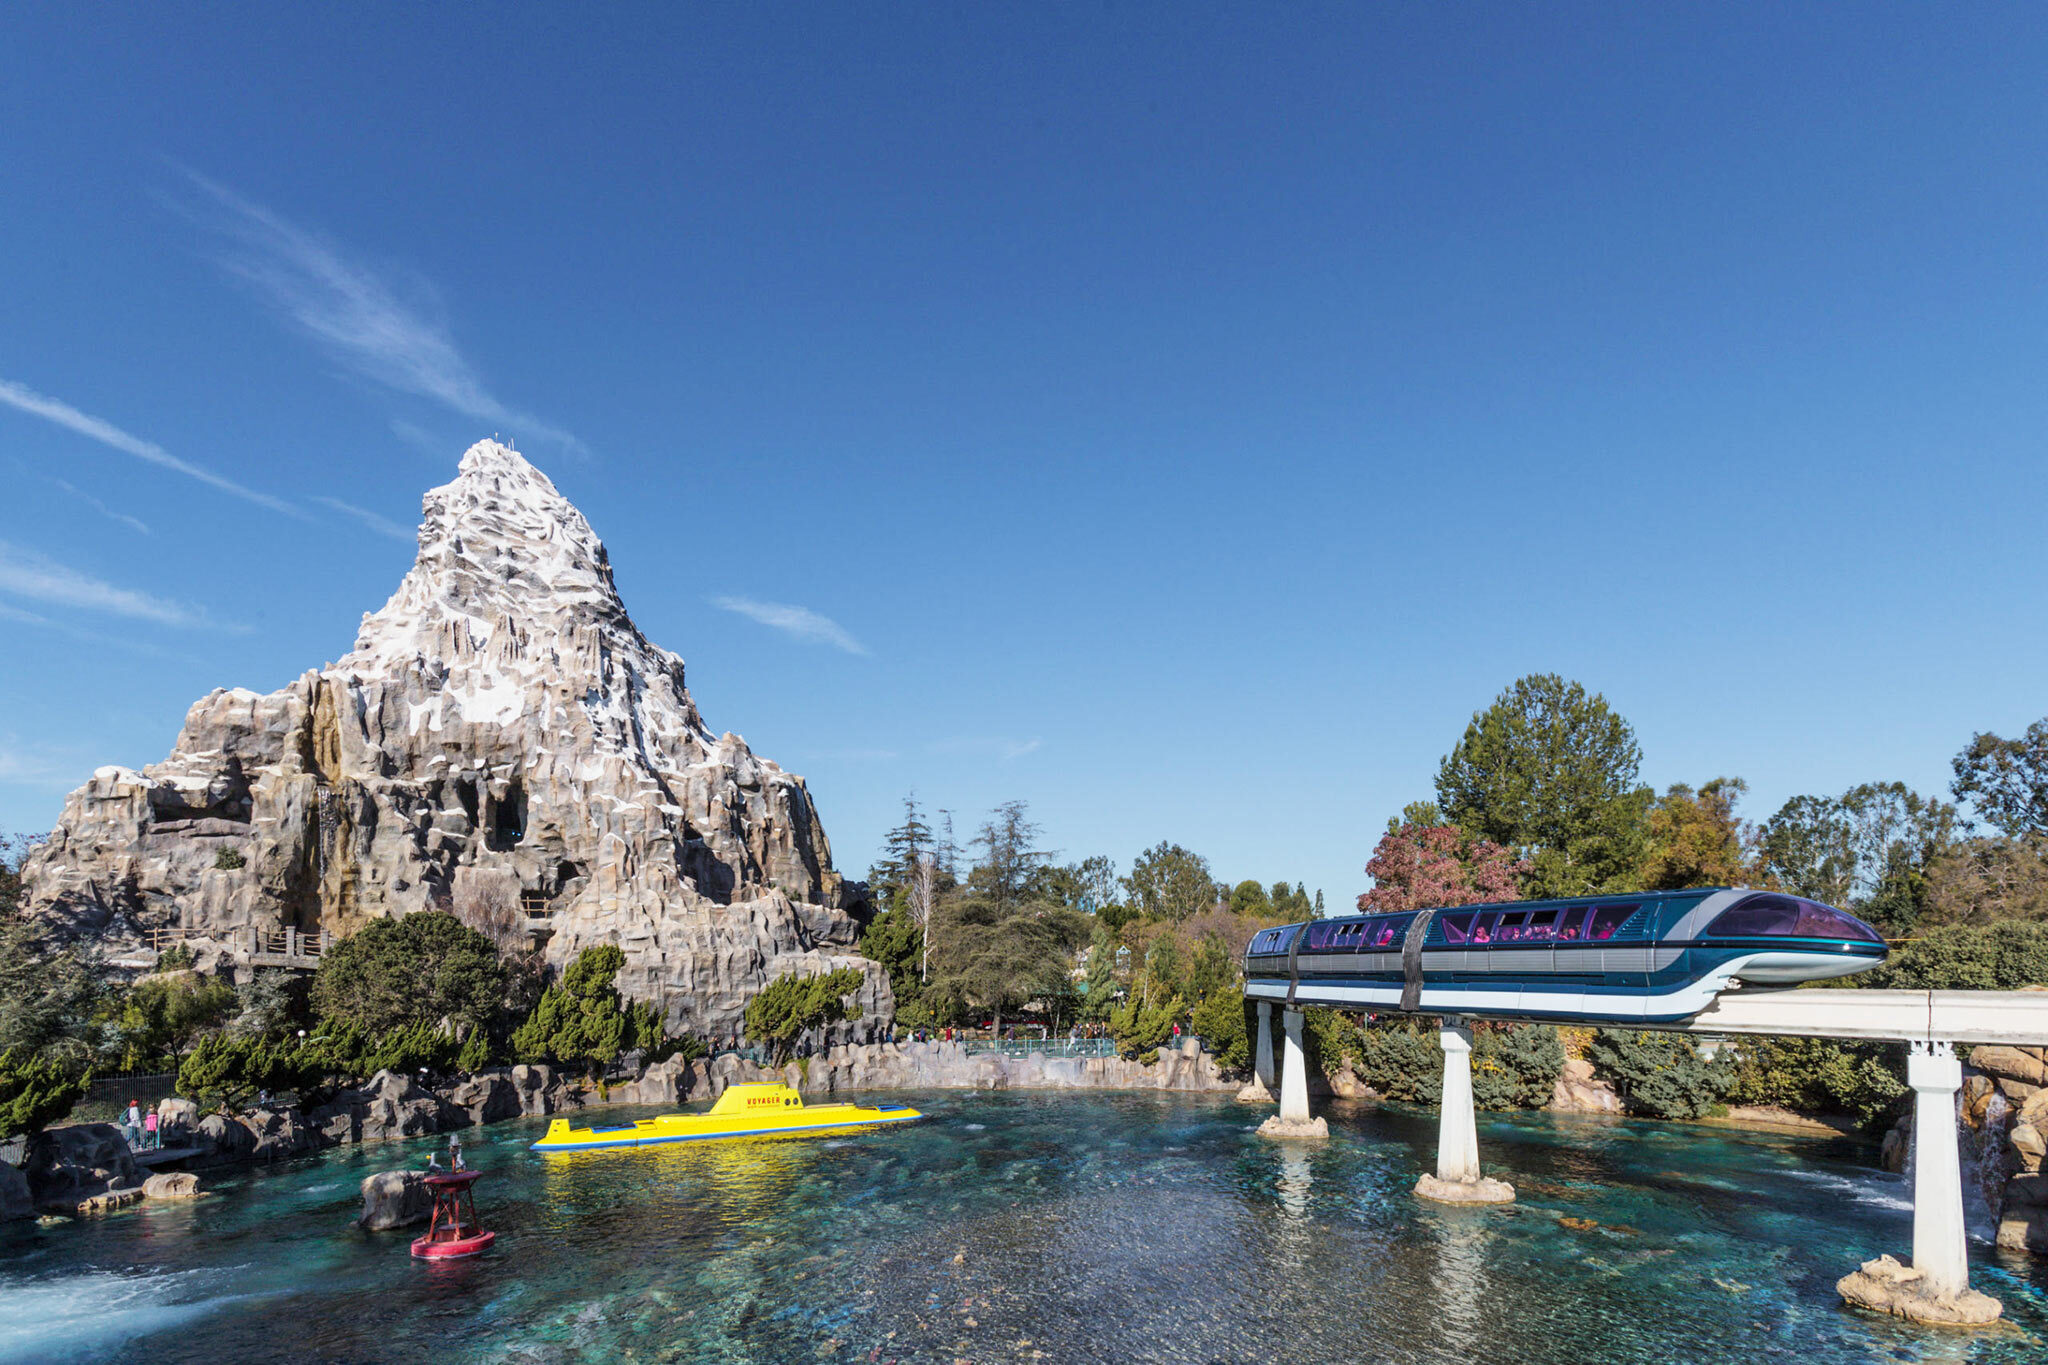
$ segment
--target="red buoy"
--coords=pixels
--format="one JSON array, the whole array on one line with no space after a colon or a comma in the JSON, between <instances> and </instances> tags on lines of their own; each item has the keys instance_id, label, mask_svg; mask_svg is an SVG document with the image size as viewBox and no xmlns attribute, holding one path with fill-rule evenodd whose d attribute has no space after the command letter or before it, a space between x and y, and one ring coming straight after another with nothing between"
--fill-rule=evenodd
<instances>
[{"instance_id":1,"label":"red buoy","mask_svg":"<svg viewBox=\"0 0 2048 1365\"><path fill-rule=\"evenodd\" d=\"M456 1259L477 1255L492 1245L496 1233L479 1228L471 1188L482 1172L463 1170L450 1173L426 1175L424 1181L435 1203L429 1232L411 1243L411 1252L414 1257L430 1259Z\"/></svg>"}]
</instances>

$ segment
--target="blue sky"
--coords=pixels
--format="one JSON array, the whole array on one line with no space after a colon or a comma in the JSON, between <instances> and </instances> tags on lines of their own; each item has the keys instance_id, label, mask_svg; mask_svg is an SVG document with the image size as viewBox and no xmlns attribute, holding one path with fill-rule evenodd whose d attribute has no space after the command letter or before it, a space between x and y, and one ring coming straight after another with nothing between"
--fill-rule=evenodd
<instances>
[{"instance_id":1,"label":"blue sky","mask_svg":"<svg viewBox=\"0 0 2048 1365\"><path fill-rule=\"evenodd\" d=\"M2048 30L2027 6L1111 6L315 7L12 8L0 57L0 829L42 830L96 764L160 759L191 702L215 685L272 689L340 654L408 567L420 497L480 435L513 435L598 528L642 629L683 655L706 719L809 778L843 868L865 869L906 792L958 812L963 835L994 802L1022 798L1069 857L1180 840L1229 877L1290 878L1347 899L1387 815L1422 795L1468 717L1520 673L1557 670L1603 692L1637 726L1654 783L1745 776L1759 818L1788 796L1892 778L1935 792L1973 730L2013 731L2046 713L2042 517L2048 358ZM778 627L729 608L734 600L802 609Z\"/></svg>"}]
</instances>

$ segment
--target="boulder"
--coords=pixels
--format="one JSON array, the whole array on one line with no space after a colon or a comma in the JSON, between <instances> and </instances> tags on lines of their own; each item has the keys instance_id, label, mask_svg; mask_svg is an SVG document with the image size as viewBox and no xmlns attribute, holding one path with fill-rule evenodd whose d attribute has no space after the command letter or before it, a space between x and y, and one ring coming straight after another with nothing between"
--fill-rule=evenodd
<instances>
[{"instance_id":1,"label":"boulder","mask_svg":"<svg viewBox=\"0 0 2048 1365\"><path fill-rule=\"evenodd\" d=\"M137 1169L123 1131L114 1124L93 1123L49 1128L31 1137L23 1170L36 1205L67 1209L88 1198L106 1193L117 1185L131 1186L137 1183Z\"/></svg>"},{"instance_id":2,"label":"boulder","mask_svg":"<svg viewBox=\"0 0 2048 1365\"><path fill-rule=\"evenodd\" d=\"M250 1161L266 1163L292 1157L323 1143L319 1142L317 1130L309 1129L295 1109L288 1108L279 1110L259 1109L235 1120L252 1134L254 1142L247 1155Z\"/></svg>"},{"instance_id":3,"label":"boulder","mask_svg":"<svg viewBox=\"0 0 2048 1365\"><path fill-rule=\"evenodd\" d=\"M1328 1088L1331 1094L1338 1098L1354 1100L1378 1098L1378 1092L1363 1082L1347 1065L1328 1077Z\"/></svg>"},{"instance_id":4,"label":"boulder","mask_svg":"<svg viewBox=\"0 0 2048 1365\"><path fill-rule=\"evenodd\" d=\"M1554 1085L1548 1108L1565 1112L1601 1113L1620 1114L1623 1110L1622 1101L1609 1083L1595 1076L1593 1064L1584 1058L1569 1058Z\"/></svg>"},{"instance_id":5,"label":"boulder","mask_svg":"<svg viewBox=\"0 0 2048 1365\"><path fill-rule=\"evenodd\" d=\"M409 1170L396 1170L372 1174L362 1182L363 1209L355 1224L366 1231L384 1231L428 1222L432 1212L432 1201L421 1172Z\"/></svg>"},{"instance_id":6,"label":"boulder","mask_svg":"<svg viewBox=\"0 0 2048 1365\"><path fill-rule=\"evenodd\" d=\"M183 1200L197 1198L201 1192L199 1177L187 1172L167 1172L148 1176L143 1183L141 1192L145 1198L152 1200Z\"/></svg>"},{"instance_id":7,"label":"boulder","mask_svg":"<svg viewBox=\"0 0 2048 1365\"><path fill-rule=\"evenodd\" d=\"M0 1223L35 1217L34 1202L26 1176L20 1169L11 1164L0 1162Z\"/></svg>"},{"instance_id":8,"label":"boulder","mask_svg":"<svg viewBox=\"0 0 2048 1365\"><path fill-rule=\"evenodd\" d=\"M1969 1065L1996 1078L2013 1080L2034 1088L2048 1085L2048 1049L1992 1045L1980 1045L1972 1049L1968 1059Z\"/></svg>"},{"instance_id":9,"label":"boulder","mask_svg":"<svg viewBox=\"0 0 2048 1365\"><path fill-rule=\"evenodd\" d=\"M523 1111L520 1094L512 1082L508 1069L495 1069L475 1074L456 1085L446 1097L451 1105L463 1111L472 1125L492 1123L520 1115Z\"/></svg>"},{"instance_id":10,"label":"boulder","mask_svg":"<svg viewBox=\"0 0 2048 1365\"><path fill-rule=\"evenodd\" d=\"M1846 1303L1929 1325L1979 1326L1999 1318L2003 1306L1995 1299L1969 1288L1953 1295L1935 1295L1926 1288L1923 1272L1884 1254L1837 1282L1837 1290Z\"/></svg>"},{"instance_id":11,"label":"boulder","mask_svg":"<svg viewBox=\"0 0 2048 1365\"><path fill-rule=\"evenodd\" d=\"M193 1139L201 1117L199 1106L191 1100L175 1097L169 1097L159 1101L157 1106L160 1140L164 1147L179 1146Z\"/></svg>"},{"instance_id":12,"label":"boulder","mask_svg":"<svg viewBox=\"0 0 2048 1365\"><path fill-rule=\"evenodd\" d=\"M257 1147L257 1134L239 1120L218 1114L210 1114L201 1119L196 1130L199 1141L208 1148L212 1159L218 1162L238 1162L248 1160Z\"/></svg>"},{"instance_id":13,"label":"boulder","mask_svg":"<svg viewBox=\"0 0 2048 1365\"><path fill-rule=\"evenodd\" d=\"M369 1142L422 1135L468 1125L469 1115L415 1081L412 1077L383 1069L360 1089L342 1091L306 1117L307 1124L319 1131L322 1141L337 1143Z\"/></svg>"},{"instance_id":14,"label":"boulder","mask_svg":"<svg viewBox=\"0 0 2048 1365\"><path fill-rule=\"evenodd\" d=\"M1313 1116L1305 1120L1288 1120L1276 1114L1265 1120L1256 1131L1260 1136L1281 1139L1322 1139L1328 1136L1327 1121L1321 1116Z\"/></svg>"},{"instance_id":15,"label":"boulder","mask_svg":"<svg viewBox=\"0 0 2048 1365\"><path fill-rule=\"evenodd\" d=\"M2021 1170L2025 1172L2038 1172L2043 1168L2044 1157L2048 1157L2048 1142L2040 1128L2028 1123L2016 1123L2009 1132L2007 1139Z\"/></svg>"},{"instance_id":16,"label":"boulder","mask_svg":"<svg viewBox=\"0 0 2048 1365\"><path fill-rule=\"evenodd\" d=\"M1996 1233L1996 1245L2003 1250L2048 1255L2048 1207L2008 1204L1999 1217Z\"/></svg>"},{"instance_id":17,"label":"boulder","mask_svg":"<svg viewBox=\"0 0 2048 1365\"><path fill-rule=\"evenodd\" d=\"M508 948L527 948L530 908L549 964L563 969L586 947L616 944L626 954L618 989L659 1009L671 1033L729 1037L742 1023L746 1003L776 976L854 969L857 1012L825 1031L834 1046L889 1037L894 1013L886 969L857 952L868 897L833 868L829 842L804 779L753 752L738 734L710 730L686 685L684 660L647 639L628 615L603 546L585 517L524 456L493 440L464 452L454 479L426 493L415 561L386 604L362 618L351 650L272 693L221 688L192 704L170 754L142 770L105 766L69 797L49 837L26 861L27 914L67 934L134 951L153 929L176 926L245 960L250 932L313 928L343 936L367 922L452 903ZM214 866L228 848L244 861L233 870Z\"/></svg>"}]
</instances>

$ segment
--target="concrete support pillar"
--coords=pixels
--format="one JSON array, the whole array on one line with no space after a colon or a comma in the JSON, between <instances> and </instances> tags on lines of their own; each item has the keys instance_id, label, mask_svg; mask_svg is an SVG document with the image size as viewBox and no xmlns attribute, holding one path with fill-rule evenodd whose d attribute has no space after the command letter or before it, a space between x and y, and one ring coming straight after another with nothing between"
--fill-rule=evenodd
<instances>
[{"instance_id":1,"label":"concrete support pillar","mask_svg":"<svg viewBox=\"0 0 2048 1365\"><path fill-rule=\"evenodd\" d=\"M1454 1018L1445 1018L1439 1035L1445 1062L1440 1110L1439 1148L1436 1175L1441 1181L1470 1182L1480 1178L1470 1060L1472 1037L1470 1029Z\"/></svg>"},{"instance_id":2,"label":"concrete support pillar","mask_svg":"<svg viewBox=\"0 0 2048 1365\"><path fill-rule=\"evenodd\" d=\"M1961 1081L1961 1065L1949 1043L1912 1044L1908 1060L1908 1081L1915 1094L1914 1139L1915 1146L1914 1213L1912 1265L1924 1275L1928 1289L1937 1294L1954 1295L1968 1288L1968 1266L1955 1108Z\"/></svg>"},{"instance_id":3,"label":"concrete support pillar","mask_svg":"<svg viewBox=\"0 0 2048 1365\"><path fill-rule=\"evenodd\" d=\"M1966 1238L1955 1106L1961 1082L1961 1065L1948 1041L1910 1044L1907 1081L1915 1093L1914 1132L1914 1216L1911 1267L1902 1266L1890 1255L1879 1256L1837 1282L1837 1290L1848 1303L1927 1324L1977 1326L1997 1320L2003 1309L1998 1300L1969 1288Z\"/></svg>"},{"instance_id":4,"label":"concrete support pillar","mask_svg":"<svg viewBox=\"0 0 2048 1365\"><path fill-rule=\"evenodd\" d=\"M1269 1001L1260 1000L1257 1004L1258 1027L1254 1060L1255 1074L1260 1084L1270 1092L1276 1085L1272 1030L1273 1004Z\"/></svg>"},{"instance_id":5,"label":"concrete support pillar","mask_svg":"<svg viewBox=\"0 0 2048 1365\"><path fill-rule=\"evenodd\" d=\"M1280 1118L1285 1123L1307 1124L1310 1119L1306 1078L1306 1063L1302 1043L1303 1013L1293 1010L1285 1010L1283 1016L1285 1035L1284 1061L1281 1076Z\"/></svg>"},{"instance_id":6,"label":"concrete support pillar","mask_svg":"<svg viewBox=\"0 0 2048 1365\"><path fill-rule=\"evenodd\" d=\"M1463 1204L1492 1204L1513 1202L1516 1194L1509 1183L1481 1176L1477 1147L1476 1120L1471 1077L1472 1032L1457 1016L1445 1016L1439 1037L1445 1060L1440 1109L1439 1146L1436 1173L1422 1175L1415 1186L1417 1195L1439 1202Z\"/></svg>"}]
</instances>

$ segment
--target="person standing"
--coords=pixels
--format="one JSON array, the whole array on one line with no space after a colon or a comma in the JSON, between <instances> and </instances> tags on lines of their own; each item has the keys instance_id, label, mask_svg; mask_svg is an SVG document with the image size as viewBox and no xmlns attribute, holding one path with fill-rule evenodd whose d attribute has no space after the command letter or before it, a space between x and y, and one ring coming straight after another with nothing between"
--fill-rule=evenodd
<instances>
[{"instance_id":1,"label":"person standing","mask_svg":"<svg viewBox=\"0 0 2048 1365\"><path fill-rule=\"evenodd\" d=\"M132 1098L122 1118L124 1134L131 1149L139 1147L141 1140L141 1115L139 1105L139 1098Z\"/></svg>"},{"instance_id":2,"label":"person standing","mask_svg":"<svg viewBox=\"0 0 2048 1365\"><path fill-rule=\"evenodd\" d=\"M159 1116L155 1107L151 1107L143 1116L144 1146L148 1151L160 1148L160 1135Z\"/></svg>"}]
</instances>

